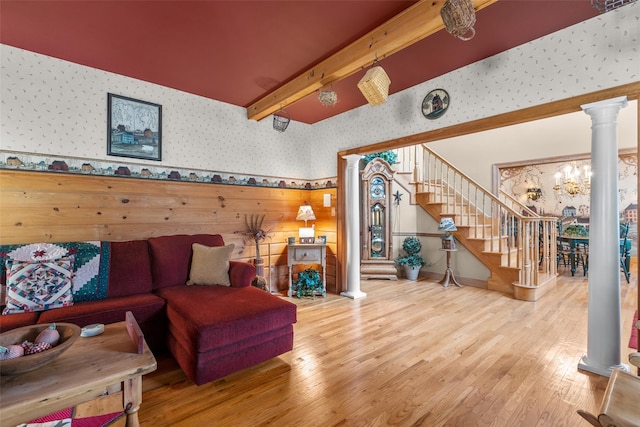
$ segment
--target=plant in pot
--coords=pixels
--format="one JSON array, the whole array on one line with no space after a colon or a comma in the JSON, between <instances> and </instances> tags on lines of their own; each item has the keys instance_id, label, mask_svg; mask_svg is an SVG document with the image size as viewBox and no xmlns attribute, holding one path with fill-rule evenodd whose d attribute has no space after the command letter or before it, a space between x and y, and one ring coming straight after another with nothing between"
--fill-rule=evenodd
<instances>
[{"instance_id":1,"label":"plant in pot","mask_svg":"<svg viewBox=\"0 0 640 427\"><path fill-rule=\"evenodd\" d=\"M255 251L256 255L254 263L256 270L256 277L251 284L262 289L267 290L266 280L264 276L264 263L260 253L260 243L269 237L269 231L264 230L262 226L265 216L264 214L260 215L254 215L252 214L249 219L245 214L245 223L246 229L245 231L246 239L255 243Z\"/></svg>"},{"instance_id":2,"label":"plant in pot","mask_svg":"<svg viewBox=\"0 0 640 427\"><path fill-rule=\"evenodd\" d=\"M421 241L416 237L406 237L403 242L402 247L406 254L395 259L396 263L404 268L406 278L410 280L416 280L422 266L431 266L425 262L424 258L420 255L421 247Z\"/></svg>"},{"instance_id":3,"label":"plant in pot","mask_svg":"<svg viewBox=\"0 0 640 427\"><path fill-rule=\"evenodd\" d=\"M315 297L316 292L320 292L324 297L325 295L322 284L318 270L308 268L298 274L298 279L295 287L296 291L296 295L298 298L307 297Z\"/></svg>"},{"instance_id":4,"label":"plant in pot","mask_svg":"<svg viewBox=\"0 0 640 427\"><path fill-rule=\"evenodd\" d=\"M363 156L364 163L366 164L370 162L376 158L380 158L384 160L391 165L395 164L397 161L397 155L395 151L391 150L387 150L387 151L368 154Z\"/></svg>"},{"instance_id":5,"label":"plant in pot","mask_svg":"<svg viewBox=\"0 0 640 427\"><path fill-rule=\"evenodd\" d=\"M588 230L584 225L576 224L571 224L565 228L563 234L568 236L575 237L584 237L589 235Z\"/></svg>"}]
</instances>

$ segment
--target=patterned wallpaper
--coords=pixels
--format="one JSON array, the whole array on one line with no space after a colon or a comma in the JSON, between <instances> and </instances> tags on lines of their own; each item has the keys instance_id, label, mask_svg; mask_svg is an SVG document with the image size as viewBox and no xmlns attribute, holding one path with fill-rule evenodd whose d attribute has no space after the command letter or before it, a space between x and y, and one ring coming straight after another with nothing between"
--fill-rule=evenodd
<instances>
[{"instance_id":1,"label":"patterned wallpaper","mask_svg":"<svg viewBox=\"0 0 640 427\"><path fill-rule=\"evenodd\" d=\"M427 131L640 80L639 32L640 4L636 2L390 96L386 104L374 107L365 106L313 125L293 122L284 134L273 131L270 119L257 122L247 120L244 109L164 87L63 61L0 44L1 67L0 72L0 150L8 155L22 154L84 158L100 161L121 161L106 155L106 105L108 92L163 105L163 159L161 163L142 161L138 162L156 167L222 171L249 176L293 177L297 180L323 180L336 176L336 152L351 148ZM450 108L439 120L427 120L421 114L420 105L427 92L439 87L447 90L451 96Z\"/></svg>"},{"instance_id":2,"label":"patterned wallpaper","mask_svg":"<svg viewBox=\"0 0 640 427\"><path fill-rule=\"evenodd\" d=\"M312 141L301 136L308 125L297 123L284 133L275 132L269 119L258 122L247 120L245 109L172 89L60 60L0 44L1 68L0 149L4 152L83 158L104 161L125 162L122 158L107 156L107 93L113 93L162 105L163 155L162 162L137 160L152 167L183 168L284 177L306 178L309 174L305 160L312 149ZM316 179L325 175L317 174L311 176Z\"/></svg>"},{"instance_id":3,"label":"patterned wallpaper","mask_svg":"<svg viewBox=\"0 0 640 427\"><path fill-rule=\"evenodd\" d=\"M578 217L589 217L590 196L588 192L571 196L554 190L555 181L555 173L563 173L565 166L570 165L577 167L581 174L580 179L584 178L584 166L590 167L590 159L575 159L575 161L540 163L516 167L500 168L500 184L503 191L513 196L525 205L534 207L539 214L560 217L565 216L564 212L567 207L574 207ZM619 208L621 213L632 204L636 204L637 196L637 154L620 154L618 164ZM542 189L541 195L536 201L527 199L526 191L530 186Z\"/></svg>"},{"instance_id":4,"label":"patterned wallpaper","mask_svg":"<svg viewBox=\"0 0 640 427\"><path fill-rule=\"evenodd\" d=\"M415 134L571 97L629 83L640 81L640 2L636 2L483 60L390 96L387 103L374 107L366 105L315 125L313 129L334 147L336 151L370 144ZM451 102L448 111L437 120L428 120L422 116L420 106L427 93L435 88L443 88L450 94ZM428 59L415 58L418 66L428 66ZM487 159L487 170L490 170L491 161Z\"/></svg>"}]
</instances>

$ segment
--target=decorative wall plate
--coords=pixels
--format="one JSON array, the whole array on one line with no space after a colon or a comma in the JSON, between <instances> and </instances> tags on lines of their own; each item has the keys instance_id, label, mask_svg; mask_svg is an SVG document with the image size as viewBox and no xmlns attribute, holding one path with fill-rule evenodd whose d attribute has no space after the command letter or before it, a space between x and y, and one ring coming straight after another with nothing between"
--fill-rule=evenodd
<instances>
[{"instance_id":1,"label":"decorative wall plate","mask_svg":"<svg viewBox=\"0 0 640 427\"><path fill-rule=\"evenodd\" d=\"M450 102L449 94L444 89L436 89L429 92L425 97L422 103L421 110L422 108L422 114L428 119L436 119L442 116L448 109Z\"/></svg>"}]
</instances>

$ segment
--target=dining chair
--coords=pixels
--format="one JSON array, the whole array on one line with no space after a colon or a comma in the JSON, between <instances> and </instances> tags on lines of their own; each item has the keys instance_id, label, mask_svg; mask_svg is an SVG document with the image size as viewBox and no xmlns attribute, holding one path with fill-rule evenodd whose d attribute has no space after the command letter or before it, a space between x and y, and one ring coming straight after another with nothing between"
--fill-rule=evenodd
<instances>
[{"instance_id":1,"label":"dining chair","mask_svg":"<svg viewBox=\"0 0 640 427\"><path fill-rule=\"evenodd\" d=\"M589 259L589 244L585 242L583 243L576 243L576 251L575 255L576 259L576 267L582 266L583 270L583 274L585 277L588 271Z\"/></svg>"},{"instance_id":2,"label":"dining chair","mask_svg":"<svg viewBox=\"0 0 640 427\"><path fill-rule=\"evenodd\" d=\"M571 249L569 243L558 239L557 244L557 269L562 262L562 266L565 267L570 264L570 259Z\"/></svg>"},{"instance_id":3,"label":"dining chair","mask_svg":"<svg viewBox=\"0 0 640 427\"><path fill-rule=\"evenodd\" d=\"M631 247L631 241L628 239L629 225L628 221L625 225L620 225L620 265L621 270L624 274L627 283L630 283L630 269Z\"/></svg>"}]
</instances>

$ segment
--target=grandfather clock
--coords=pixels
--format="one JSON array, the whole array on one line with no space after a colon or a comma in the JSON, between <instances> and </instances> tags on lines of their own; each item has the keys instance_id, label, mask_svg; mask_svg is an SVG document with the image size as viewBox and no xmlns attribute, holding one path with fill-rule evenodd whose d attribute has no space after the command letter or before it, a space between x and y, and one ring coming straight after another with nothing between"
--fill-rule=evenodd
<instances>
[{"instance_id":1,"label":"grandfather clock","mask_svg":"<svg viewBox=\"0 0 640 427\"><path fill-rule=\"evenodd\" d=\"M391 183L395 173L387 162L379 158L375 158L367 164L361 172L362 198L362 210L361 235L362 243L361 266L361 279L382 279L397 280L397 272L395 264L392 258L391 229Z\"/></svg>"}]
</instances>

